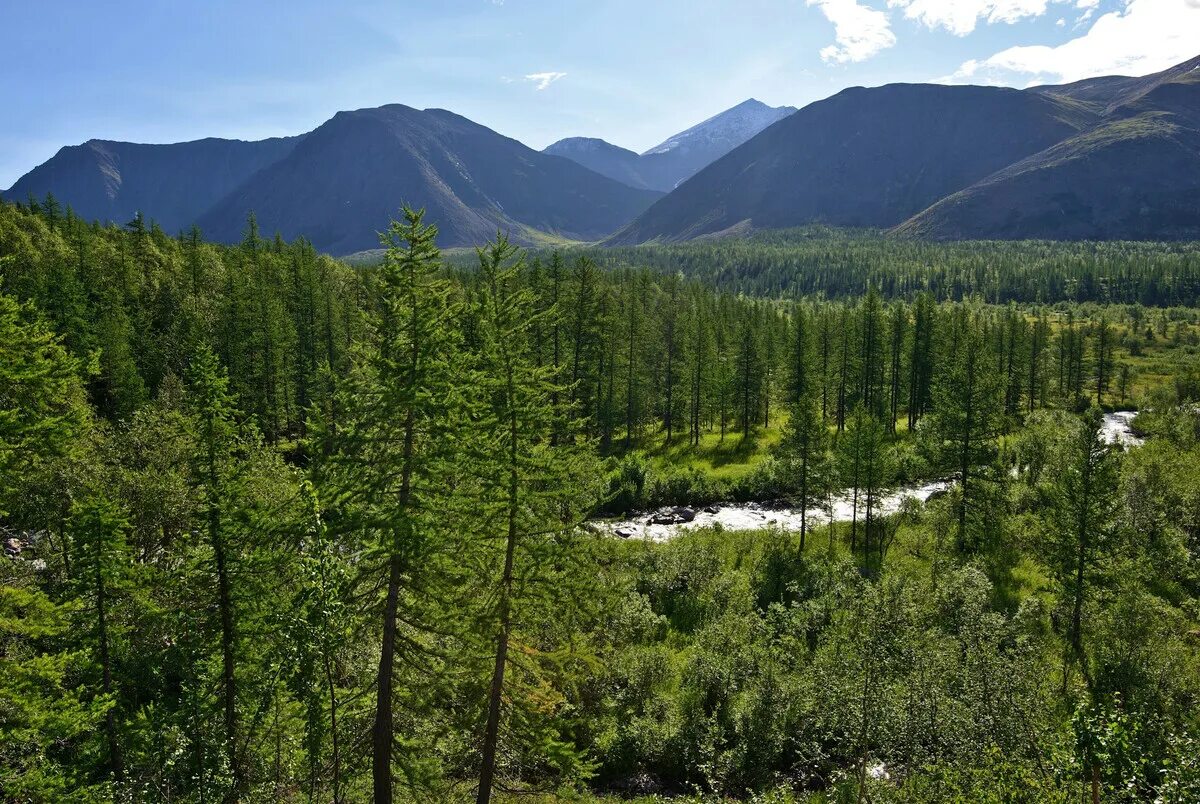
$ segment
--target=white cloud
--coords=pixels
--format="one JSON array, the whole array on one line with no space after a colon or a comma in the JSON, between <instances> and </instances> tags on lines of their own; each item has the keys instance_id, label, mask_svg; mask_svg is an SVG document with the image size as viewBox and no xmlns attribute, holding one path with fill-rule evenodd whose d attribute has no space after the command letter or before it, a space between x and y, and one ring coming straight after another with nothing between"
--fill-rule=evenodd
<instances>
[{"instance_id":1,"label":"white cloud","mask_svg":"<svg viewBox=\"0 0 1200 804\"><path fill-rule=\"evenodd\" d=\"M855 0L807 0L808 6L816 6L834 26L836 44L825 47L819 52L823 60L834 63L860 62L895 44L896 38L890 29L888 18L885 12L858 4Z\"/></svg>"},{"instance_id":2,"label":"white cloud","mask_svg":"<svg viewBox=\"0 0 1200 804\"><path fill-rule=\"evenodd\" d=\"M538 91L544 90L553 83L563 78L568 74L564 72L549 71L524 75L524 80L534 82Z\"/></svg>"},{"instance_id":3,"label":"white cloud","mask_svg":"<svg viewBox=\"0 0 1200 804\"><path fill-rule=\"evenodd\" d=\"M1163 70L1197 55L1200 50L1200 0L1129 0L1123 9L1100 15L1084 34L1059 46L1021 46L1009 48L985 59L965 61L956 73L943 79L947 82L998 83L1009 84L1066 83L1097 76L1118 74L1139 76Z\"/></svg>"},{"instance_id":4,"label":"white cloud","mask_svg":"<svg viewBox=\"0 0 1200 804\"><path fill-rule=\"evenodd\" d=\"M941 27L958 36L964 36L974 31L978 20L984 19L989 23L1014 23L1024 18L1040 16L1045 13L1050 0L888 0L888 7L904 9L905 17L919 22L929 28ZM1085 3L1092 0L1081 0L1080 8Z\"/></svg>"}]
</instances>

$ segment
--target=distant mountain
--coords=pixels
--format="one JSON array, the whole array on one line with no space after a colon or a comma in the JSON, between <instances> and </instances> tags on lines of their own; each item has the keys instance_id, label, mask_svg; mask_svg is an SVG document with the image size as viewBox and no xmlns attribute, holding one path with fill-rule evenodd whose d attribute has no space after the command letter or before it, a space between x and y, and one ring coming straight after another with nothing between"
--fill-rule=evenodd
<instances>
[{"instance_id":1,"label":"distant mountain","mask_svg":"<svg viewBox=\"0 0 1200 804\"><path fill-rule=\"evenodd\" d=\"M547 147L544 152L566 157L599 173L634 187L669 191L701 169L779 120L795 112L795 106L771 107L754 99L750 99L671 137L640 155L597 138L574 137L561 140Z\"/></svg>"},{"instance_id":2,"label":"distant mountain","mask_svg":"<svg viewBox=\"0 0 1200 804\"><path fill-rule=\"evenodd\" d=\"M570 137L558 141L543 149L543 153L567 158L595 172L636 188L667 190L671 187L653 187L651 182L641 172L639 164L640 157L637 153L611 144L602 139L583 137Z\"/></svg>"},{"instance_id":3,"label":"distant mountain","mask_svg":"<svg viewBox=\"0 0 1200 804\"><path fill-rule=\"evenodd\" d=\"M661 194L635 189L591 171L567 159L540 153L456 114L436 109L419 110L397 104L340 113L312 132L285 158L264 169L220 201L199 220L202 230L221 241L237 240L249 211L254 211L263 232L279 231L288 239L304 234L319 249L340 255L378 246L378 234L403 203L426 208L429 221L437 224L441 246L460 246L480 243L504 229L518 242L531 243L552 236L593 241L615 230L645 209Z\"/></svg>"},{"instance_id":4,"label":"distant mountain","mask_svg":"<svg viewBox=\"0 0 1200 804\"><path fill-rule=\"evenodd\" d=\"M203 212L259 170L289 154L302 137L288 137L251 142L211 138L175 144L152 145L92 139L80 145L61 148L54 157L20 178L3 196L9 200L24 201L31 195L40 199L51 191L62 204L69 204L79 217L125 224L139 211L173 233L192 224Z\"/></svg>"},{"instance_id":5,"label":"distant mountain","mask_svg":"<svg viewBox=\"0 0 1200 804\"><path fill-rule=\"evenodd\" d=\"M1200 62L1200 57L1153 76L1096 78L1067 85L1018 90L989 87L896 84L871 89L853 88L808 106L767 129L699 172L606 242L618 244L691 239L815 223L895 229L896 234L940 238L1156 239L1200 238Z\"/></svg>"},{"instance_id":6,"label":"distant mountain","mask_svg":"<svg viewBox=\"0 0 1200 804\"><path fill-rule=\"evenodd\" d=\"M1045 95L1074 98L1091 105L1102 117L1096 125L980 180L942 200L897 227L898 234L944 239L975 238L1025 239L1200 239L1200 57L1161 73L1137 79L1111 78L1059 87L1038 88Z\"/></svg>"},{"instance_id":7,"label":"distant mountain","mask_svg":"<svg viewBox=\"0 0 1200 804\"><path fill-rule=\"evenodd\" d=\"M1025 90L909 84L849 89L810 105L744 143L662 199L606 242L618 244L710 237L813 223L890 228L899 235L935 238L1160 239L1200 238L1200 61L1198 57L1163 72L1137 78L1111 76Z\"/></svg>"}]
</instances>

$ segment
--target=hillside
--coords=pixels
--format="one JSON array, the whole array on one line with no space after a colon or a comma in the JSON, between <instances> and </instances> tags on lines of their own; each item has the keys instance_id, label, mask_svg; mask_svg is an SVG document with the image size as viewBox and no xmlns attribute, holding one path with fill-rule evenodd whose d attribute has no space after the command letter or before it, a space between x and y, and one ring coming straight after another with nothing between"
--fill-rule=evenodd
<instances>
[{"instance_id":1,"label":"hillside","mask_svg":"<svg viewBox=\"0 0 1200 804\"><path fill-rule=\"evenodd\" d=\"M126 224L138 210L157 221L167 232L175 232L194 223L204 211L260 170L289 154L302 137L287 137L252 142L211 138L173 144L143 144L92 139L80 145L62 147L53 158L23 175L2 197L21 202L32 196L40 199L50 192L82 218Z\"/></svg>"},{"instance_id":2,"label":"hillside","mask_svg":"<svg viewBox=\"0 0 1200 804\"><path fill-rule=\"evenodd\" d=\"M901 235L954 239L1021 238L1066 239L1184 239L1200 234L1200 56L1160 73L1136 78L1114 76L1020 90L995 87L904 85L849 89L809 106L756 136L697 174L607 241L611 244L675 241L818 223L842 226L893 228Z\"/></svg>"},{"instance_id":3,"label":"hillside","mask_svg":"<svg viewBox=\"0 0 1200 804\"><path fill-rule=\"evenodd\" d=\"M733 227L779 228L819 222L840 226L887 227L897 224L948 194L1082 130L1095 116L1085 105L1059 98L1003 88L899 84L871 89L853 88L808 106L756 136L705 169L659 202L608 241L613 244L681 240L720 233Z\"/></svg>"},{"instance_id":4,"label":"hillside","mask_svg":"<svg viewBox=\"0 0 1200 804\"><path fill-rule=\"evenodd\" d=\"M247 212L254 210L264 232L280 231L285 238L305 235L319 249L340 255L378 246L377 234L403 203L426 208L430 220L438 222L442 246L474 245L494 235L498 229L510 232L518 242L531 242L543 233L564 238L591 240L612 232L644 209L658 196L654 192L630 188L560 157L543 154L451 112L433 109L422 111L398 104L340 113L308 135L290 155L239 187L201 218L201 227L218 240L229 241L239 238Z\"/></svg>"},{"instance_id":5,"label":"hillside","mask_svg":"<svg viewBox=\"0 0 1200 804\"><path fill-rule=\"evenodd\" d=\"M1177 240L1200 238L1200 61L1199 57L1163 73L1140 79L1100 80L1091 85L1049 89L1102 105L1105 118L1100 124L1002 170L950 196L897 227L897 234L943 239L982 237L1012 239L1144 239Z\"/></svg>"},{"instance_id":6,"label":"hillside","mask_svg":"<svg viewBox=\"0 0 1200 804\"><path fill-rule=\"evenodd\" d=\"M670 191L694 174L774 123L794 113L796 108L788 106L771 107L755 99L749 99L667 139L640 155L597 138L575 137L563 139L547 147L543 152L564 156L599 173L634 187Z\"/></svg>"}]
</instances>

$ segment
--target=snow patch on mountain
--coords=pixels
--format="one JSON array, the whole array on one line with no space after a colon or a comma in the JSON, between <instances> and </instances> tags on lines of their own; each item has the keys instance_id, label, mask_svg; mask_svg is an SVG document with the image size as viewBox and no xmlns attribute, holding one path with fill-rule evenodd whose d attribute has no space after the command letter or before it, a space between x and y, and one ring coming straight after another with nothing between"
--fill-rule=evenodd
<instances>
[{"instance_id":1,"label":"snow patch on mountain","mask_svg":"<svg viewBox=\"0 0 1200 804\"><path fill-rule=\"evenodd\" d=\"M789 106L771 107L753 98L739 104L671 137L641 154L644 156L698 148L711 149L715 146L723 147L725 151L732 150L775 122L795 112L797 108Z\"/></svg>"}]
</instances>

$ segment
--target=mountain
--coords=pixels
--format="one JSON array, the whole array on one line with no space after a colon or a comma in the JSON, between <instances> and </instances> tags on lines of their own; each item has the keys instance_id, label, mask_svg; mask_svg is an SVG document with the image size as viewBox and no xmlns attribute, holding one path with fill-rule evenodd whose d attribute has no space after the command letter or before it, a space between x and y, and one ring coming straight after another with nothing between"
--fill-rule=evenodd
<instances>
[{"instance_id":1,"label":"mountain","mask_svg":"<svg viewBox=\"0 0 1200 804\"><path fill-rule=\"evenodd\" d=\"M698 171L772 124L797 111L793 106L771 107L754 99L750 99L671 137L640 155L597 138L573 137L561 140L547 147L543 152L566 157L597 172L633 187L669 191Z\"/></svg>"},{"instance_id":2,"label":"mountain","mask_svg":"<svg viewBox=\"0 0 1200 804\"><path fill-rule=\"evenodd\" d=\"M1102 117L1096 125L1000 170L934 204L897 227L897 234L942 239L976 238L1107 239L1200 239L1200 57L1166 71L1139 79L1107 78L1060 87L1038 88L1045 95L1076 98L1091 105Z\"/></svg>"},{"instance_id":3,"label":"mountain","mask_svg":"<svg viewBox=\"0 0 1200 804\"><path fill-rule=\"evenodd\" d=\"M782 228L816 221L841 226L893 227L950 193L1083 130L1096 116L1082 104L1069 99L1008 89L985 87L899 84L870 89L852 88L810 105L770 127L704 169L652 207L609 240L615 244L684 239L752 228Z\"/></svg>"},{"instance_id":4,"label":"mountain","mask_svg":"<svg viewBox=\"0 0 1200 804\"><path fill-rule=\"evenodd\" d=\"M1200 238L1200 56L1161 73L1136 78L1113 76L1022 90L993 87L896 84L870 89L856 87L809 105L745 142L663 198L606 242L616 244L682 240L813 223L894 229L895 234L935 238L1154 239Z\"/></svg>"},{"instance_id":5,"label":"mountain","mask_svg":"<svg viewBox=\"0 0 1200 804\"><path fill-rule=\"evenodd\" d=\"M595 172L635 188L667 190L671 187L653 187L651 182L641 172L639 166L640 157L637 153L609 143L603 139L584 137L570 137L558 141L543 149L543 153L567 158Z\"/></svg>"},{"instance_id":6,"label":"mountain","mask_svg":"<svg viewBox=\"0 0 1200 804\"><path fill-rule=\"evenodd\" d=\"M340 113L313 131L287 157L264 169L220 201L199 220L202 230L219 240L234 241L241 235L247 213L253 209L263 232L279 231L288 239L304 234L319 249L340 255L378 246L378 233L404 202L427 210L428 220L438 225L440 246L471 246L494 236L498 229L510 232L515 242L532 243L550 236L593 241L614 231L649 206L661 194L632 188L561 157L540 153L458 115L439 109L420 110L397 104Z\"/></svg>"},{"instance_id":7,"label":"mountain","mask_svg":"<svg viewBox=\"0 0 1200 804\"><path fill-rule=\"evenodd\" d=\"M169 233L190 226L203 212L262 168L288 155L301 138L288 137L251 142L212 138L173 144L152 145L92 139L80 145L62 147L54 157L21 177L3 196L20 202L31 196L40 199L51 191L63 205L69 204L79 217L125 224L139 211L156 220Z\"/></svg>"}]
</instances>

